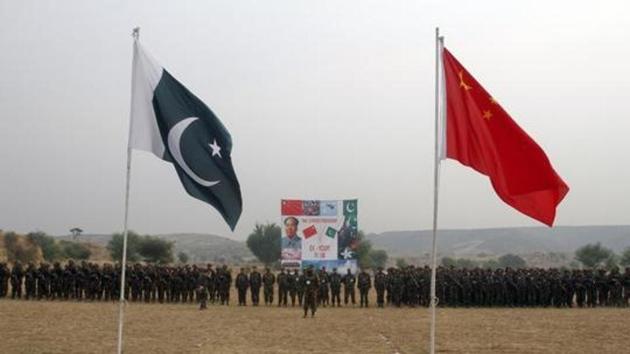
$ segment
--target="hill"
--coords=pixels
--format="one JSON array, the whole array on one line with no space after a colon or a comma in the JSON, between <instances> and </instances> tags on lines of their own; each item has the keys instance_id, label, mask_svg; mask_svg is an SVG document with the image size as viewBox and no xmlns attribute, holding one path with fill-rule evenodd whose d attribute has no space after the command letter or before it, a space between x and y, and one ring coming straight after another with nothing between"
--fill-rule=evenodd
<instances>
[{"instance_id":1,"label":"hill","mask_svg":"<svg viewBox=\"0 0 630 354\"><path fill-rule=\"evenodd\" d=\"M479 256L481 254L488 256L494 256L509 253L518 254L555 253L572 253L578 248L589 243L601 242L602 245L619 253L625 248L630 246L630 225L620 226L560 226L552 228L534 227L479 229L445 230L438 230L438 252L442 255L461 257ZM420 231L395 231L367 235L367 239L371 241L376 249L385 249L391 257L422 257L431 252L432 242L432 230L422 230Z\"/></svg>"},{"instance_id":2,"label":"hill","mask_svg":"<svg viewBox=\"0 0 630 354\"><path fill-rule=\"evenodd\" d=\"M244 242L236 241L223 237L209 234L187 233L179 233L175 234L167 234L151 235L162 239L175 242L175 255L182 251L190 256L189 262L220 262L237 263L254 259L254 257L247 247ZM112 236L99 234L84 234L79 237L79 241L92 243L106 247ZM70 239L70 236L60 236L59 239Z\"/></svg>"}]
</instances>

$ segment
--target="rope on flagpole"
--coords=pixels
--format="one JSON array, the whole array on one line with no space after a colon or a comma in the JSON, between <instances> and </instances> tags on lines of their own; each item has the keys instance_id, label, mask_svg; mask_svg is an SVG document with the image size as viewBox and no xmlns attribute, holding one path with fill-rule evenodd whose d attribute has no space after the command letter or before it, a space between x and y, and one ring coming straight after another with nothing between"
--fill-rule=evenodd
<instances>
[{"instance_id":1,"label":"rope on flagpole","mask_svg":"<svg viewBox=\"0 0 630 354\"><path fill-rule=\"evenodd\" d=\"M126 282L126 268L127 252L128 230L129 199L130 189L131 166L132 162L132 149L128 143L127 152L126 181L125 204L124 220L123 239L123 248L121 268L121 279L120 288L119 309L118 336L117 349L117 353L122 354L123 346L123 332L124 314ZM134 45L139 39L140 27L135 27L132 32L132 36L134 40ZM133 77L133 72L132 75L132 91L134 86ZM130 126L130 135L131 133L131 124Z\"/></svg>"},{"instance_id":2,"label":"rope on flagpole","mask_svg":"<svg viewBox=\"0 0 630 354\"><path fill-rule=\"evenodd\" d=\"M435 34L436 55L435 72L435 149L434 172L434 190L433 213L432 241L431 274L430 297L430 312L431 316L430 327L430 338L429 353L434 354L435 352L436 313L436 308L438 301L436 294L436 279L437 257L437 236L438 214L438 203L439 181L440 162L441 158L440 153L441 146L440 141L440 136L441 132L440 125L440 115L441 111L440 106L440 69L443 38L439 34L439 27L436 27Z\"/></svg>"}]
</instances>

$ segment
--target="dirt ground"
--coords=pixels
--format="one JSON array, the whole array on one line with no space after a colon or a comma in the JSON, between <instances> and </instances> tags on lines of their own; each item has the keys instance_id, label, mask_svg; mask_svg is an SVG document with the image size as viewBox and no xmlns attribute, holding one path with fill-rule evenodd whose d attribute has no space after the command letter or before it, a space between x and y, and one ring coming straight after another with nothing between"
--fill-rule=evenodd
<instances>
[{"instance_id":1,"label":"dirt ground","mask_svg":"<svg viewBox=\"0 0 630 354\"><path fill-rule=\"evenodd\" d=\"M427 351L429 324L428 309L320 308L314 318L303 319L301 310L297 308L219 306L211 305L207 311L199 311L195 305L139 304L132 303L126 306L125 353L423 353ZM438 309L438 351L445 353L630 353L630 309ZM116 343L118 306L112 303L89 303L37 301L0 300L0 353L115 353Z\"/></svg>"}]
</instances>

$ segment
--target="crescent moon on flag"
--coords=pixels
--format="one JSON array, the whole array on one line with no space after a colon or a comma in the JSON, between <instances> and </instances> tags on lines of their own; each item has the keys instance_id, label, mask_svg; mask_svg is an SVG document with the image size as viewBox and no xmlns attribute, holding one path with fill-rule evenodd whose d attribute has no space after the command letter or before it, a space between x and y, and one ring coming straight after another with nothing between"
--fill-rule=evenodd
<instances>
[{"instance_id":1,"label":"crescent moon on flag","mask_svg":"<svg viewBox=\"0 0 630 354\"><path fill-rule=\"evenodd\" d=\"M172 127L168 134L168 146L172 156L185 173L198 184L207 187L211 187L219 183L221 180L211 181L203 179L197 175L192 170L187 164L184 159L181 152L180 141L184 131L193 122L199 118L195 117L190 117L182 120Z\"/></svg>"},{"instance_id":2,"label":"crescent moon on flag","mask_svg":"<svg viewBox=\"0 0 630 354\"><path fill-rule=\"evenodd\" d=\"M354 213L354 208L351 207L355 204L351 203L347 203L346 206L346 212L349 213Z\"/></svg>"}]
</instances>

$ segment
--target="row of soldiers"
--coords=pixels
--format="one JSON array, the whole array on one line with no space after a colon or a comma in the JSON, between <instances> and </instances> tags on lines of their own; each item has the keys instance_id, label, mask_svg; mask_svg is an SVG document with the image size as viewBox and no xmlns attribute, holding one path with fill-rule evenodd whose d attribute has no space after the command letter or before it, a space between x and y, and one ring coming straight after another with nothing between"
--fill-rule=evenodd
<instances>
[{"instance_id":1,"label":"row of soldiers","mask_svg":"<svg viewBox=\"0 0 630 354\"><path fill-rule=\"evenodd\" d=\"M609 272L602 270L566 270L533 268L515 269L461 269L440 267L437 271L436 290L439 306L456 307L563 307L630 306L630 267L621 274L616 268ZM306 272L281 270L277 275L268 268L260 273L255 266L250 271L242 267L233 280L232 271L225 265L215 268L210 263L204 267L186 265L176 266L142 264L136 263L126 268L125 297L133 302L185 303L199 301L205 298L210 303L229 305L231 287L235 286L240 306L248 305L248 291L251 304L259 306L261 289L265 305L290 306L303 306L306 292ZM79 264L70 261L63 266L56 262L51 267L48 263L22 265L17 261L10 270L6 263L0 263L0 297L39 299L115 300L120 297L121 265L88 263L84 261ZM429 306L431 268L410 266L403 268L379 269L372 274L363 269L355 275L349 270L343 275L335 269L329 272L324 268L312 271L317 279L316 303L322 306L341 306L342 289L344 305L356 305L355 295L358 289L360 307L368 307L369 293L374 285L377 306ZM273 300L277 290L277 303Z\"/></svg>"}]
</instances>

